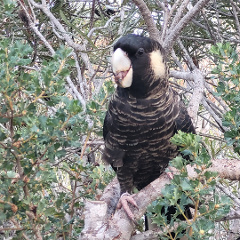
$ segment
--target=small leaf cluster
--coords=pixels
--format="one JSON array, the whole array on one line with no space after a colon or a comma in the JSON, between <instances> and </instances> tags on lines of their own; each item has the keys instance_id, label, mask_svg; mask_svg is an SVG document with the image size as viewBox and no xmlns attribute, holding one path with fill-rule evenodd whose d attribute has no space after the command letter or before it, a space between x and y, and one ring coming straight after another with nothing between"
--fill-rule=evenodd
<instances>
[{"instance_id":1,"label":"small leaf cluster","mask_svg":"<svg viewBox=\"0 0 240 240\"><path fill-rule=\"evenodd\" d=\"M208 239L211 235L210 230L214 228L214 223L215 219L219 219L229 212L230 208L230 199L224 196L219 195L215 192L213 196L212 195L215 189L217 178L217 173L211 172L206 170L211 164L210 157L201 143L201 137L190 133L184 133L180 131L170 140L175 144L179 146L181 154L171 161L169 164L180 172L174 175L173 181L162 190L162 198L155 201L152 204L148 209L152 218L153 222L157 224L164 233L164 237L162 234L160 239L176 239L182 237L183 235L187 235L189 239ZM195 178L188 177L187 164L194 166L194 170L196 174ZM193 209L193 215L188 211L189 207Z\"/></svg>"},{"instance_id":2,"label":"small leaf cluster","mask_svg":"<svg viewBox=\"0 0 240 240\"><path fill-rule=\"evenodd\" d=\"M234 147L234 151L239 154L240 152L240 142L239 138L240 128L240 114L239 116L240 108L240 94L239 90L240 84L240 65L238 53L235 47L227 43L219 43L215 46L212 46L211 51L212 54L217 57L218 63L216 68L212 70L213 77L219 79L218 85L216 89L216 95L221 96L223 100L225 100L230 109L224 116L222 124L228 129L224 134L225 139L227 142L227 144Z\"/></svg>"}]
</instances>

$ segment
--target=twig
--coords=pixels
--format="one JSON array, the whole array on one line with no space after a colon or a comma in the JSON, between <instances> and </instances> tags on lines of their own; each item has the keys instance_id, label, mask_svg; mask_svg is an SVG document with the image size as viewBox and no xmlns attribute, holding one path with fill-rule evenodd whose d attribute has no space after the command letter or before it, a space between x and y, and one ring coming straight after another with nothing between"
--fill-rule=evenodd
<instances>
[{"instance_id":1,"label":"twig","mask_svg":"<svg viewBox=\"0 0 240 240\"><path fill-rule=\"evenodd\" d=\"M77 73L79 84L80 90L83 97L84 95L83 99L84 97L86 100L87 95L86 97L86 91L85 93L84 87L87 87L87 85L85 81L84 82L84 78L81 73L80 63L79 65L77 54L74 52L72 53L75 61L75 65L76 67Z\"/></svg>"},{"instance_id":2,"label":"twig","mask_svg":"<svg viewBox=\"0 0 240 240\"><path fill-rule=\"evenodd\" d=\"M69 85L73 91L75 95L76 95L78 99L81 103L83 107L84 112L86 109L86 103L84 99L80 94L78 91L70 78L71 77L66 77L66 79Z\"/></svg>"},{"instance_id":3,"label":"twig","mask_svg":"<svg viewBox=\"0 0 240 240\"><path fill-rule=\"evenodd\" d=\"M201 136L213 139L218 141L225 142L226 142L223 138L219 138L209 134L205 134L200 132L198 134Z\"/></svg>"},{"instance_id":4,"label":"twig","mask_svg":"<svg viewBox=\"0 0 240 240\"><path fill-rule=\"evenodd\" d=\"M37 27L35 27L35 23L33 22L32 21L30 16L27 10L20 0L18 1L25 13L28 18L29 24L29 26L41 40L47 48L48 48L52 55L52 57L55 53L54 49L52 47L43 35L38 31Z\"/></svg>"},{"instance_id":5,"label":"twig","mask_svg":"<svg viewBox=\"0 0 240 240\"><path fill-rule=\"evenodd\" d=\"M200 114L197 115L199 116L208 122L209 122L209 124L220 130L221 130L219 126L212 122L208 119L207 118Z\"/></svg>"},{"instance_id":6,"label":"twig","mask_svg":"<svg viewBox=\"0 0 240 240\"><path fill-rule=\"evenodd\" d=\"M177 66L178 66L183 73L184 70L181 63L180 62L178 58L175 53L174 49L172 49L171 54L172 57Z\"/></svg>"},{"instance_id":7,"label":"twig","mask_svg":"<svg viewBox=\"0 0 240 240\"><path fill-rule=\"evenodd\" d=\"M224 113L224 110L221 109L214 103L206 97L204 97L205 101L211 106L214 112L218 115L220 115L221 119Z\"/></svg>"},{"instance_id":8,"label":"twig","mask_svg":"<svg viewBox=\"0 0 240 240\"><path fill-rule=\"evenodd\" d=\"M99 30L103 29L108 28L109 24L116 18L120 16L118 15L113 15L106 23L104 26L100 27L96 27L91 29L88 34L88 37L91 38L93 33L95 33L93 32Z\"/></svg>"},{"instance_id":9,"label":"twig","mask_svg":"<svg viewBox=\"0 0 240 240\"><path fill-rule=\"evenodd\" d=\"M233 192L231 192L226 188L221 185L222 184L217 183L216 186L227 195L234 201L234 203L238 205L239 208L240 206L240 201L236 196L231 193Z\"/></svg>"},{"instance_id":10,"label":"twig","mask_svg":"<svg viewBox=\"0 0 240 240\"><path fill-rule=\"evenodd\" d=\"M230 109L226 103L220 98L215 95L213 90L207 85L209 84L205 84L205 86L209 93L216 99L226 112L230 110Z\"/></svg>"},{"instance_id":11,"label":"twig","mask_svg":"<svg viewBox=\"0 0 240 240\"><path fill-rule=\"evenodd\" d=\"M170 52L176 40L180 34L181 31L191 20L210 0L199 0L191 10L183 17L181 19L177 24L169 33L165 39L164 42L163 46L165 50L167 53Z\"/></svg>"},{"instance_id":12,"label":"twig","mask_svg":"<svg viewBox=\"0 0 240 240\"><path fill-rule=\"evenodd\" d=\"M208 39L201 38L195 37L181 36L178 38L183 39L195 41L201 41L211 43L213 43L214 45L215 41L216 40Z\"/></svg>"},{"instance_id":13,"label":"twig","mask_svg":"<svg viewBox=\"0 0 240 240\"><path fill-rule=\"evenodd\" d=\"M187 65L189 65L191 70L193 70L197 68L189 54L187 50L184 46L181 40L179 39L178 38L177 42L180 48L184 54L184 56L186 60Z\"/></svg>"},{"instance_id":14,"label":"twig","mask_svg":"<svg viewBox=\"0 0 240 240\"><path fill-rule=\"evenodd\" d=\"M216 114L209 105L204 98L203 100L202 98L202 103L205 108L211 115L218 125L219 125L223 132L227 131L227 128L222 125L222 121Z\"/></svg>"}]
</instances>

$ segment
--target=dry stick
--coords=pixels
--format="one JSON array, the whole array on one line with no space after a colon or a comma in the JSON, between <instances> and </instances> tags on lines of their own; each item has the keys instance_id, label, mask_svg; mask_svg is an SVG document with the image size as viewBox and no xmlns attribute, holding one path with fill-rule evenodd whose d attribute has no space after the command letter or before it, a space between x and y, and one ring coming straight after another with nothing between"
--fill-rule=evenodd
<instances>
[{"instance_id":1,"label":"dry stick","mask_svg":"<svg viewBox=\"0 0 240 240\"><path fill-rule=\"evenodd\" d=\"M231 4L235 7L238 12L240 12L240 9L236 3L232 0L230 0Z\"/></svg>"},{"instance_id":2,"label":"dry stick","mask_svg":"<svg viewBox=\"0 0 240 240\"><path fill-rule=\"evenodd\" d=\"M78 79L79 83L79 87L82 94L82 97L83 95L86 100L86 93L84 87L88 86L87 85L85 80L84 82L84 77L82 77L81 69L80 65L78 61L78 57L76 53L73 51L72 55L73 55L75 62L75 64L77 72Z\"/></svg>"},{"instance_id":3,"label":"dry stick","mask_svg":"<svg viewBox=\"0 0 240 240\"><path fill-rule=\"evenodd\" d=\"M182 35L178 38L183 39L195 41L201 41L211 43L215 43L215 41L211 39L207 39L195 37L182 36Z\"/></svg>"},{"instance_id":4,"label":"dry stick","mask_svg":"<svg viewBox=\"0 0 240 240\"><path fill-rule=\"evenodd\" d=\"M166 37L168 23L170 18L171 18L178 5L179 5L182 0L178 0L174 2L174 3L171 7L170 11L168 13L168 17L166 25L166 29L163 29L161 39L162 37L162 41L164 41L165 35Z\"/></svg>"},{"instance_id":5,"label":"dry stick","mask_svg":"<svg viewBox=\"0 0 240 240\"><path fill-rule=\"evenodd\" d=\"M199 69L197 68L196 68L191 72L185 72L171 71L170 73L170 77L174 77L180 79L184 79L188 81L190 85L193 89L193 94L188 106L188 112L191 118L195 121L197 117L197 112L199 108L200 103L202 100L203 93L204 89L204 82L205 80L203 75ZM189 81L194 81L194 85Z\"/></svg>"},{"instance_id":6,"label":"dry stick","mask_svg":"<svg viewBox=\"0 0 240 240\"><path fill-rule=\"evenodd\" d=\"M176 55L175 50L174 52L174 48L173 50L172 48L171 55L175 63L180 69L183 73L184 69L181 63Z\"/></svg>"},{"instance_id":7,"label":"dry stick","mask_svg":"<svg viewBox=\"0 0 240 240\"><path fill-rule=\"evenodd\" d=\"M222 138L217 137L209 134L199 133L198 132L199 135L205 137L217 140L218 141L220 141L226 143L226 141Z\"/></svg>"},{"instance_id":8,"label":"dry stick","mask_svg":"<svg viewBox=\"0 0 240 240\"><path fill-rule=\"evenodd\" d=\"M66 79L69 85L73 91L75 95L76 95L78 99L81 103L83 107L84 112L86 109L86 102L79 92L78 91L72 81L70 77L66 77Z\"/></svg>"},{"instance_id":9,"label":"dry stick","mask_svg":"<svg viewBox=\"0 0 240 240\"><path fill-rule=\"evenodd\" d=\"M202 11L202 14L206 24L208 31L212 38L216 40L216 38L214 34L213 32L212 34L212 31L208 21L208 19L205 15L204 11Z\"/></svg>"},{"instance_id":10,"label":"dry stick","mask_svg":"<svg viewBox=\"0 0 240 240\"><path fill-rule=\"evenodd\" d=\"M74 183L74 187L72 193L72 201L70 209L71 210L71 214L70 215L72 220L74 213L74 205L76 200L75 198L77 186L77 182L75 179ZM70 224L69 235L70 236L72 236L72 232L73 224Z\"/></svg>"},{"instance_id":11,"label":"dry stick","mask_svg":"<svg viewBox=\"0 0 240 240\"><path fill-rule=\"evenodd\" d=\"M214 103L210 100L204 96L204 100L210 105L215 113L222 116L225 112L225 111L221 109Z\"/></svg>"},{"instance_id":12,"label":"dry stick","mask_svg":"<svg viewBox=\"0 0 240 240\"><path fill-rule=\"evenodd\" d=\"M220 127L214 123L212 122L208 119L202 115L200 114L197 115L199 116L208 122L208 123L221 131Z\"/></svg>"},{"instance_id":13,"label":"dry stick","mask_svg":"<svg viewBox=\"0 0 240 240\"><path fill-rule=\"evenodd\" d=\"M223 108L226 112L229 111L230 111L230 109L226 103L220 98L214 94L215 92L209 87L211 86L207 86L210 84L205 83L205 86L208 91L218 102Z\"/></svg>"},{"instance_id":14,"label":"dry stick","mask_svg":"<svg viewBox=\"0 0 240 240\"><path fill-rule=\"evenodd\" d=\"M33 0L29 0L34 7L41 9L50 20L50 21L54 23L54 24L62 34L65 40L69 46L76 50L80 52L82 59L87 67L88 67L90 74L91 75L93 75L94 71L92 64L91 65L88 55L83 51L86 51L85 47L86 46L75 43L66 31L62 24L60 23L58 19L56 19L47 6L45 0L44 1L42 0L43 4L38 4Z\"/></svg>"},{"instance_id":15,"label":"dry stick","mask_svg":"<svg viewBox=\"0 0 240 240\"><path fill-rule=\"evenodd\" d=\"M92 7L91 11L90 24L90 29L94 28L93 27L93 25L95 10L95 0L92 0Z\"/></svg>"},{"instance_id":16,"label":"dry stick","mask_svg":"<svg viewBox=\"0 0 240 240\"><path fill-rule=\"evenodd\" d=\"M179 39L178 38L177 42L181 50L183 51L185 59L186 59L188 64L189 64L192 69L196 69L197 68L189 54L187 50L184 46L181 40Z\"/></svg>"},{"instance_id":17,"label":"dry stick","mask_svg":"<svg viewBox=\"0 0 240 240\"><path fill-rule=\"evenodd\" d=\"M118 35L121 36L122 36L124 27L124 24L125 10L123 6L120 10L120 23L118 31Z\"/></svg>"},{"instance_id":18,"label":"dry stick","mask_svg":"<svg viewBox=\"0 0 240 240\"><path fill-rule=\"evenodd\" d=\"M48 48L52 55L56 54L55 53L54 49L52 47L45 38L38 30L34 23L30 20L29 26L43 42L47 48ZM77 90L73 83L72 82L70 78L71 77L66 77L67 81L74 93L83 106L84 111L86 108L86 103L82 96L80 94ZM29 1L33 4L33 6L40 8L41 10L46 9L41 5L37 4L32 0ZM27 11L23 5L23 8L25 12L28 16L29 20L30 19L29 15ZM49 19L55 24L56 26L56 23L52 20L54 19Z\"/></svg>"},{"instance_id":19,"label":"dry stick","mask_svg":"<svg viewBox=\"0 0 240 240\"><path fill-rule=\"evenodd\" d=\"M221 29L221 25L222 25L220 21L219 12L216 8L215 10L217 18L217 31L216 32L218 37L218 41L220 41L221 40L222 42L222 38L221 33L220 35ZM215 0L214 3L217 4L217 0Z\"/></svg>"},{"instance_id":20,"label":"dry stick","mask_svg":"<svg viewBox=\"0 0 240 240\"><path fill-rule=\"evenodd\" d=\"M183 79L188 81L192 81L193 80L192 78L192 74L191 72L175 71L170 71L169 77L173 77L177 79Z\"/></svg>"},{"instance_id":21,"label":"dry stick","mask_svg":"<svg viewBox=\"0 0 240 240\"><path fill-rule=\"evenodd\" d=\"M217 219L216 222L225 221L237 219L240 219L240 210L238 209L239 210L234 210L232 209L227 215L220 219Z\"/></svg>"},{"instance_id":22,"label":"dry stick","mask_svg":"<svg viewBox=\"0 0 240 240\"><path fill-rule=\"evenodd\" d=\"M156 0L157 5L161 8L163 9L163 13L164 17L162 28L161 35L161 41L163 41L164 37L165 37L168 25L168 24L170 17L170 12L167 6L163 5L165 4L163 3L158 0Z\"/></svg>"},{"instance_id":23,"label":"dry stick","mask_svg":"<svg viewBox=\"0 0 240 240\"><path fill-rule=\"evenodd\" d=\"M202 100L204 88L204 83L205 79L201 71L197 68L192 71L194 83L193 89L193 93L192 98L191 98L187 109L190 116L193 120L194 121L195 121L197 117L197 113L199 108L199 106Z\"/></svg>"},{"instance_id":24,"label":"dry stick","mask_svg":"<svg viewBox=\"0 0 240 240\"><path fill-rule=\"evenodd\" d=\"M222 121L218 115L217 117L217 115L212 109L206 101L205 99L202 99L202 103L206 110L210 113L214 120L215 120L222 130L223 131L227 131L227 128L222 125Z\"/></svg>"},{"instance_id":25,"label":"dry stick","mask_svg":"<svg viewBox=\"0 0 240 240\"><path fill-rule=\"evenodd\" d=\"M189 89L189 91L187 88L183 87L176 83L172 81L169 81L170 85L174 88L176 88L185 92L186 93L191 93L192 95L192 91L191 90L193 89Z\"/></svg>"},{"instance_id":26,"label":"dry stick","mask_svg":"<svg viewBox=\"0 0 240 240\"><path fill-rule=\"evenodd\" d=\"M27 10L20 0L18 1L25 13L27 17L29 22L29 26L32 30L39 38L49 50L51 52L52 56L56 53L55 52L51 45L49 43L41 33L39 32L37 27L35 26L36 24L37 23L33 22Z\"/></svg>"},{"instance_id":27,"label":"dry stick","mask_svg":"<svg viewBox=\"0 0 240 240\"><path fill-rule=\"evenodd\" d=\"M90 30L88 34L88 37L91 38L93 33L94 33L94 31L103 29L108 28L109 24L116 18L120 16L121 15L113 15L105 24L104 26L100 27L95 27Z\"/></svg>"}]
</instances>

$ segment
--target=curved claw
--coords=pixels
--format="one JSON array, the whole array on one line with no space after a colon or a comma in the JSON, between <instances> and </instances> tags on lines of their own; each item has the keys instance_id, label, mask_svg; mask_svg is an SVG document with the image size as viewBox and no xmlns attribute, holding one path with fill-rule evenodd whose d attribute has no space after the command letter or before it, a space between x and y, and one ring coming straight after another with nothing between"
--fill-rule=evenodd
<instances>
[{"instance_id":1,"label":"curved claw","mask_svg":"<svg viewBox=\"0 0 240 240\"><path fill-rule=\"evenodd\" d=\"M166 172L166 173L170 180L172 180L174 177L173 173L171 172Z\"/></svg>"},{"instance_id":2,"label":"curved claw","mask_svg":"<svg viewBox=\"0 0 240 240\"><path fill-rule=\"evenodd\" d=\"M123 207L123 208L131 220L132 219L134 222L134 216L128 205L128 203L130 203L138 209L137 203L135 201L131 195L125 195L123 194L120 198L118 203L117 206L118 209L122 207Z\"/></svg>"},{"instance_id":3,"label":"curved claw","mask_svg":"<svg viewBox=\"0 0 240 240\"><path fill-rule=\"evenodd\" d=\"M179 173L179 171L174 167L170 166L168 166L167 170L168 168L169 172L166 172L166 173L170 180L172 180L173 179L175 174Z\"/></svg>"}]
</instances>

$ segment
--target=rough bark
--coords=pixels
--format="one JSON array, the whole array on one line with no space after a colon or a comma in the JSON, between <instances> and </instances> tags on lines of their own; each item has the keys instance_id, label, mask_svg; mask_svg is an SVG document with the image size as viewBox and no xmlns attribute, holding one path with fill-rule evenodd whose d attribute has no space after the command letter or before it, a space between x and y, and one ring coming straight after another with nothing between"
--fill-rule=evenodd
<instances>
[{"instance_id":1,"label":"rough bark","mask_svg":"<svg viewBox=\"0 0 240 240\"><path fill-rule=\"evenodd\" d=\"M127 240L131 239L132 234L136 226L127 216L124 210L122 209L117 210L113 215L112 212L115 208L114 204L116 204L119 197L119 186L115 178L105 191L101 199L103 201L94 201L86 200L85 211L85 226L81 234L80 240L92 239L117 240ZM158 197L161 196L161 191L165 186L165 185L170 183L170 180L164 172L161 176L139 192L133 196L138 205L139 209L131 207L131 208L136 220L140 219L146 211L148 205ZM236 160L217 159L212 161L212 166L206 170L214 171L219 173L219 177L231 180L240 180L240 161ZM197 176L196 172L194 171L194 167L187 166L189 177L193 178ZM153 234L153 232L149 232L149 234ZM110 189L114 188L114 190Z\"/></svg>"}]
</instances>

